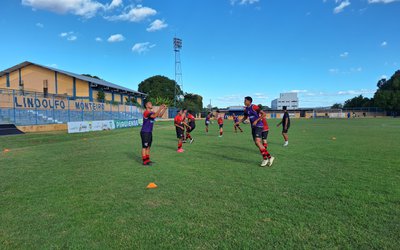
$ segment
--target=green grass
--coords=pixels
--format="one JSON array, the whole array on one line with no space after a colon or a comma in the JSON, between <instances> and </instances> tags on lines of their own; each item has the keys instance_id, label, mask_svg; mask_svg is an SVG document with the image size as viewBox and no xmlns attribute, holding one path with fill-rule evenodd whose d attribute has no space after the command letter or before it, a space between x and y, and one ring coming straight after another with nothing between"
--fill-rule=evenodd
<instances>
[{"instance_id":1,"label":"green grass","mask_svg":"<svg viewBox=\"0 0 400 250\"><path fill-rule=\"evenodd\" d=\"M171 123L158 122L155 127L152 158L157 164L149 168L141 166L139 128L86 134L45 133L0 137L0 149L11 149L8 153L0 152L0 249L96 248L197 249L222 248L226 249L305 248L355 248L398 249L400 227L400 119L360 119L356 120L293 120L288 148L282 148L282 138L274 120L270 121L269 150L276 158L273 168L261 168L259 151L252 142L248 125L244 126L245 134L233 134L230 121L225 124L226 133L223 138L217 138L217 125L212 125L210 134L205 135L202 120L193 134L197 141L191 145L184 144L185 154L177 154L175 134ZM159 189L145 190L148 182L156 182Z\"/></svg>"}]
</instances>

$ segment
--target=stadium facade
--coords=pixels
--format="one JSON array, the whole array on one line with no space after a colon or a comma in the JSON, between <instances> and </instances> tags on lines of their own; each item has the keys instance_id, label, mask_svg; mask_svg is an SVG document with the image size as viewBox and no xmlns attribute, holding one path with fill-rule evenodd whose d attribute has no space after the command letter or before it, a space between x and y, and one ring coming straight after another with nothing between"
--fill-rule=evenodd
<instances>
[{"instance_id":1,"label":"stadium facade","mask_svg":"<svg viewBox=\"0 0 400 250\"><path fill-rule=\"evenodd\" d=\"M143 111L143 101L146 96L146 94L99 79L78 74L30 62L24 62L0 72L0 123L22 125L65 124L69 122L84 121L113 120L134 120L140 119ZM99 101L97 97L99 92L104 92L104 98ZM130 102L134 99L134 103Z\"/></svg>"},{"instance_id":2,"label":"stadium facade","mask_svg":"<svg viewBox=\"0 0 400 250\"><path fill-rule=\"evenodd\" d=\"M106 101L113 101L123 104L127 98L134 98L140 104L142 103L143 99L146 95L137 91L114 84L103 80L82 75L26 61L0 72L0 89L6 89L42 93L45 95L50 94L67 96L71 98L82 99L86 99L92 102L96 100L97 94L100 90L104 92Z\"/></svg>"}]
</instances>

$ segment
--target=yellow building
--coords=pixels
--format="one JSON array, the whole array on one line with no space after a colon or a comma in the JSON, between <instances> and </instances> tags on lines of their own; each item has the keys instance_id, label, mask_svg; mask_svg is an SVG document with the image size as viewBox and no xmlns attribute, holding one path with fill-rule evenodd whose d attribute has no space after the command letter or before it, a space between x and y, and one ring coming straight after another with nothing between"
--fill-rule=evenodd
<instances>
[{"instance_id":1,"label":"yellow building","mask_svg":"<svg viewBox=\"0 0 400 250\"><path fill-rule=\"evenodd\" d=\"M29 62L24 62L0 72L0 89L19 90L42 93L45 95L49 94L62 95L70 97L73 99L85 99L91 102L97 101L97 93L103 91L105 95L105 101L114 101L122 104L126 102L126 98L130 99L133 98L140 104L142 104L146 94L102 80L73 73Z\"/></svg>"}]
</instances>

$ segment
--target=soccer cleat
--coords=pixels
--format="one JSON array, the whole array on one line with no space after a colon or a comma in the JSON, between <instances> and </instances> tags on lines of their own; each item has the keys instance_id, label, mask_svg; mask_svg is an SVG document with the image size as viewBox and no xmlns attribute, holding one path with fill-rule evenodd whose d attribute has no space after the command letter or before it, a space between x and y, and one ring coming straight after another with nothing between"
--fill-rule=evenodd
<instances>
[{"instance_id":1,"label":"soccer cleat","mask_svg":"<svg viewBox=\"0 0 400 250\"><path fill-rule=\"evenodd\" d=\"M190 143L191 145L194 141L193 137L190 141Z\"/></svg>"},{"instance_id":2,"label":"soccer cleat","mask_svg":"<svg viewBox=\"0 0 400 250\"><path fill-rule=\"evenodd\" d=\"M179 153L183 153L185 151L181 148L176 151Z\"/></svg>"},{"instance_id":3,"label":"soccer cleat","mask_svg":"<svg viewBox=\"0 0 400 250\"><path fill-rule=\"evenodd\" d=\"M286 141L283 146L286 147L288 146L288 141Z\"/></svg>"},{"instance_id":4,"label":"soccer cleat","mask_svg":"<svg viewBox=\"0 0 400 250\"><path fill-rule=\"evenodd\" d=\"M188 141L184 140L183 139L182 143L186 143Z\"/></svg>"},{"instance_id":5,"label":"soccer cleat","mask_svg":"<svg viewBox=\"0 0 400 250\"><path fill-rule=\"evenodd\" d=\"M261 166L262 167L264 167L268 165L269 161L270 160L266 159L262 161Z\"/></svg>"},{"instance_id":6,"label":"soccer cleat","mask_svg":"<svg viewBox=\"0 0 400 250\"><path fill-rule=\"evenodd\" d=\"M273 156L268 160L268 166L271 167L275 159Z\"/></svg>"}]
</instances>

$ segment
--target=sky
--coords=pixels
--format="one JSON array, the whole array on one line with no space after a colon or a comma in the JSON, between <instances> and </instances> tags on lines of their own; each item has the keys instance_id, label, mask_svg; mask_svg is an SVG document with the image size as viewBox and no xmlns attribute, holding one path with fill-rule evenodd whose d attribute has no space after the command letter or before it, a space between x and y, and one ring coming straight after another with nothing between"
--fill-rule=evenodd
<instances>
[{"instance_id":1,"label":"sky","mask_svg":"<svg viewBox=\"0 0 400 250\"><path fill-rule=\"evenodd\" d=\"M2 0L0 4L0 71L26 60L76 73L96 75L108 81L136 90L141 81L154 75L164 75L174 80L174 53L172 43L174 35L184 40L181 55L184 92L202 94L205 107L211 101L213 106L224 107L243 104L243 97L249 95L258 103L269 106L282 92L298 92L301 107L319 107L341 102L360 94L371 98L376 90L376 82L383 77L389 77L400 68L400 0L175 0Z\"/></svg>"}]
</instances>

